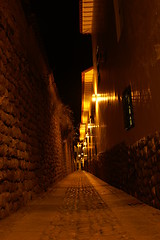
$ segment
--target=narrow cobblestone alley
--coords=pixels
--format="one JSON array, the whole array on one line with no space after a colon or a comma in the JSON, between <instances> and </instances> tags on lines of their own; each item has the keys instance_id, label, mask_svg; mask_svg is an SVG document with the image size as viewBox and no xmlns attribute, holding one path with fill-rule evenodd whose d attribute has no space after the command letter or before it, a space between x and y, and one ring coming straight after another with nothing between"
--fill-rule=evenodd
<instances>
[{"instance_id":1,"label":"narrow cobblestone alley","mask_svg":"<svg viewBox=\"0 0 160 240\"><path fill-rule=\"evenodd\" d=\"M0 221L0 240L38 240L69 239L93 239L97 240L101 239L118 240L132 240L137 239L143 240L160 239L160 229L159 225L160 221L160 211L156 209L144 204L120 190L113 187L92 175L83 171L78 171L69 175L52 188L51 188L44 194L32 201L25 207L21 209L17 212Z\"/></svg>"},{"instance_id":2,"label":"narrow cobblestone alley","mask_svg":"<svg viewBox=\"0 0 160 240\"><path fill-rule=\"evenodd\" d=\"M160 93L160 0L129 1L117 0L72 0L68 1L16 0L0 0L0 240L160 240Z\"/></svg>"}]
</instances>

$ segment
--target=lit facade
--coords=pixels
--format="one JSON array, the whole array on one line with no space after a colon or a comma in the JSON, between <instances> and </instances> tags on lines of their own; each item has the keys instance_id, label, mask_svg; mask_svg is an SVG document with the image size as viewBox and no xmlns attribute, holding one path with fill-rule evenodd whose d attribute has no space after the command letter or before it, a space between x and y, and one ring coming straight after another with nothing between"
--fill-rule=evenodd
<instances>
[{"instance_id":1,"label":"lit facade","mask_svg":"<svg viewBox=\"0 0 160 240\"><path fill-rule=\"evenodd\" d=\"M79 7L80 23L80 32L84 34L90 34L92 31L92 26L93 12L93 8L94 0L80 0L79 3Z\"/></svg>"},{"instance_id":2,"label":"lit facade","mask_svg":"<svg viewBox=\"0 0 160 240\"><path fill-rule=\"evenodd\" d=\"M159 79L160 75L160 7L159 0L155 0L154 3L149 0L142 1L136 0L132 1L114 0L95 0L93 10L92 33L92 39L93 65L94 73L93 84L94 92L92 96L92 102L95 103L95 114L94 135L95 155L92 151L89 144L85 165L85 169L110 184L121 189L134 196L143 202L160 209L160 182L159 178L160 164L160 113L159 109L160 101L160 83ZM88 130L87 139L92 135Z\"/></svg>"},{"instance_id":3,"label":"lit facade","mask_svg":"<svg viewBox=\"0 0 160 240\"><path fill-rule=\"evenodd\" d=\"M160 96L159 91L160 87L159 80L159 67L158 67L160 56L159 45L156 40L160 38L158 34L158 24L154 25L155 18L149 10L143 11L143 3L136 2L131 4L126 1L124 6L123 1L117 0L112 1L96 0L92 6L92 22L89 26L93 27L84 32L82 27L85 22L83 17L83 7L80 11L81 15L80 22L80 26L81 33L90 33L92 37L93 65L93 92L91 102L95 104L95 116L94 120L97 127L96 132L97 148L98 152L103 152L124 141L128 145L133 144L140 139L160 130L160 119L159 108ZM134 119L130 119L130 124L134 123L131 128L125 128L125 120L123 94L129 86L131 89L132 109L134 114ZM159 9L158 1L156 1L157 6L152 6L147 0L146 5L153 9ZM82 108L82 123L84 118L86 123L87 119ZM85 100L89 109L92 104ZM131 112L130 105L127 111ZM136 11L136 19L134 16Z\"/></svg>"},{"instance_id":4,"label":"lit facade","mask_svg":"<svg viewBox=\"0 0 160 240\"><path fill-rule=\"evenodd\" d=\"M93 90L93 68L89 68L91 69L88 69L83 72L82 73L81 78L82 76L82 99L81 112L81 116L80 133L80 139L81 141L84 140L85 136L87 132L87 125L89 121L89 119L91 115L92 98Z\"/></svg>"}]
</instances>

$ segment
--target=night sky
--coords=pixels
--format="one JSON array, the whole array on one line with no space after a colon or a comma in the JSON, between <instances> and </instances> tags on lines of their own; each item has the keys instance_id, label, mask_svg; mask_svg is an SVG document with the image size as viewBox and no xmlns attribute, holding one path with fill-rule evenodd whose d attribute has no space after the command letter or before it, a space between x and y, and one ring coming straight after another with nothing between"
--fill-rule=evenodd
<instances>
[{"instance_id":1,"label":"night sky","mask_svg":"<svg viewBox=\"0 0 160 240\"><path fill-rule=\"evenodd\" d=\"M60 97L63 103L69 106L72 110L74 114L75 126L80 122L81 100L81 72L91 66L92 66L92 50L91 37L88 35L84 35L80 34L79 29L79 1L77 0L62 1L40 0L35 0L31 2L33 3L32 8L36 16L38 23L40 32L44 45L48 58L50 66L53 71L53 73L59 94Z\"/></svg>"}]
</instances>

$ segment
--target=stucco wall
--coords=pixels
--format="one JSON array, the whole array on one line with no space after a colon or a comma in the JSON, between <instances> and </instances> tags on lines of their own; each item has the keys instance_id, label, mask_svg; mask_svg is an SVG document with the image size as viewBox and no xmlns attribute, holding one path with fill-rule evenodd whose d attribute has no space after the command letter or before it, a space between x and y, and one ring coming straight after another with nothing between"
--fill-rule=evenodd
<instances>
[{"instance_id":1,"label":"stucco wall","mask_svg":"<svg viewBox=\"0 0 160 240\"><path fill-rule=\"evenodd\" d=\"M99 103L99 124L101 128L103 124L103 130L100 128L99 135L99 151L104 151L124 141L128 145L132 144L141 138L160 130L160 114L159 110L160 96L159 92L160 88L160 83L159 79L160 73L159 67L160 61L160 35L159 31L160 27L160 4L158 0L148 1L150 0L120 1L122 5L123 26L120 40L117 42L114 8L112 0L102 1L97 1L94 10L94 15L92 40L93 48L93 58L95 73L95 75L97 70L96 53L96 47L99 46L100 56L101 54L99 68L101 78L98 88L98 93L116 93L116 95L122 97L122 93L127 86L131 84L131 88L133 96L133 106L135 122L135 127L127 132L124 127L122 101L117 101L103 102Z\"/></svg>"}]
</instances>

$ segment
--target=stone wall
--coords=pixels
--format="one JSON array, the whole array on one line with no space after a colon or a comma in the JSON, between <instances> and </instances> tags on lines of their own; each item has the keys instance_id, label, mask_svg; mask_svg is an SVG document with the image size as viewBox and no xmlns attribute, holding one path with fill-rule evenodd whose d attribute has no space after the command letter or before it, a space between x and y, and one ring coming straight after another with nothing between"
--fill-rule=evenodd
<instances>
[{"instance_id":1,"label":"stone wall","mask_svg":"<svg viewBox=\"0 0 160 240\"><path fill-rule=\"evenodd\" d=\"M68 147L65 152L63 148L64 140L71 145L72 133L72 125L71 120L69 125L70 131L63 139L63 128L60 120L66 121L66 114L63 110L64 107L58 97L54 80L41 49L31 24L29 24L24 14L23 9L19 0L1 0L0 3L0 218L7 216L11 212L16 210L39 193L46 190L51 184L61 179L73 170L72 160L68 158L67 167L65 161L67 153L71 156L72 147Z\"/></svg>"},{"instance_id":2,"label":"stone wall","mask_svg":"<svg viewBox=\"0 0 160 240\"><path fill-rule=\"evenodd\" d=\"M95 158L88 162L88 167L89 171L90 171L98 177L112 185L113 185L117 187L122 188L125 186L126 182L126 178L128 170L128 150L127 146L123 143L117 145L108 151L99 153L96 158ZM85 169L87 169L87 162L85 162Z\"/></svg>"},{"instance_id":3,"label":"stone wall","mask_svg":"<svg viewBox=\"0 0 160 240\"><path fill-rule=\"evenodd\" d=\"M155 134L145 137L136 142L135 144L129 147L128 152L128 162L129 164L128 169L129 169L128 174L128 185L126 189L128 192L137 197L141 200L151 205L160 209L160 136L158 132L155 133Z\"/></svg>"},{"instance_id":4,"label":"stone wall","mask_svg":"<svg viewBox=\"0 0 160 240\"><path fill-rule=\"evenodd\" d=\"M126 146L125 143L120 144L114 147L110 150L106 152L100 153L97 157L97 159L93 159L88 165L88 170L98 177L111 184L123 190L136 197L142 201L150 205L160 209L160 132L156 132L153 134L148 136L141 139L134 144L130 146ZM87 171L87 161L85 164L85 168Z\"/></svg>"}]
</instances>

